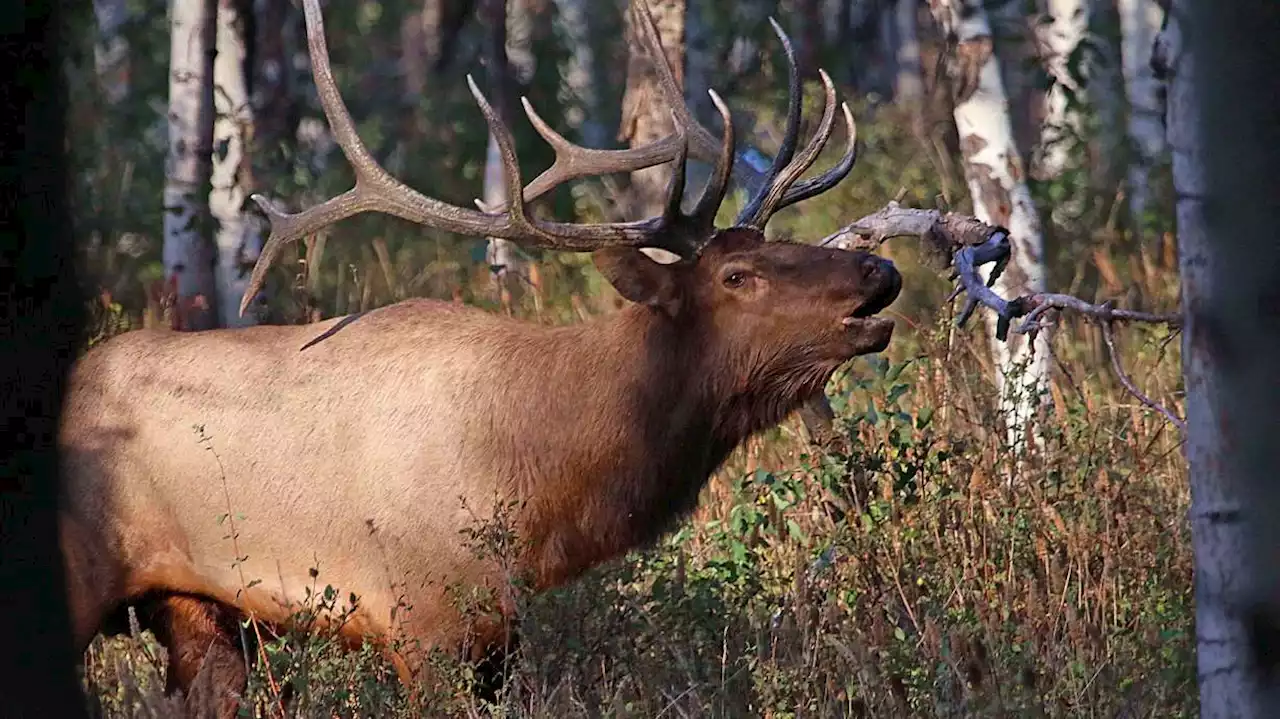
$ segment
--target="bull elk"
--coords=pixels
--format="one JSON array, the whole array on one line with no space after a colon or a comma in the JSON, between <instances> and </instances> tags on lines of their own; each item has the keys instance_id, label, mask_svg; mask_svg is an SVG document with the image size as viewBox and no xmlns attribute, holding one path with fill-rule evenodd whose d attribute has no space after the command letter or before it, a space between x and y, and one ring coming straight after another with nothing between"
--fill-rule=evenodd
<instances>
[{"instance_id":1,"label":"bull elk","mask_svg":"<svg viewBox=\"0 0 1280 719\"><path fill-rule=\"evenodd\" d=\"M169 687L186 690L206 662L227 713L247 678L234 616L284 623L304 599L317 560L322 581L359 596L343 636L381 642L405 682L420 678L424 652L435 647L476 659L508 639L510 618L470 626L445 596L449 584L504 587L507 569L468 550L460 532L501 503L515 502L514 527L521 541L514 567L536 592L568 582L592 566L653 541L691 510L710 475L739 443L820 395L834 369L856 356L887 348L893 320L874 316L898 297L902 278L891 263L874 255L764 239L762 228L774 212L836 186L855 164L853 115L843 105L849 147L827 172L801 181L832 134L836 118L835 90L825 72L826 107L813 139L799 148L801 88L788 38L774 25L791 65L788 121L780 152L731 228L713 226L733 171L734 137L730 111L712 91L724 128L718 141L685 107L647 10L631 9L674 116L674 133L649 145L619 151L580 148L554 133L525 100L526 115L558 155L553 167L523 187L511 136L470 77L471 90L501 151L508 194L503 207L460 208L419 194L381 169L360 140L331 73L319 2L304 0L305 19L315 81L334 136L356 173L354 189L293 215L256 196L272 222L272 233L252 276L242 313L284 245L366 210L388 213L425 226L563 251L591 251L595 266L630 304L614 314L572 326L547 327L440 301L413 299L358 315L298 326L260 326L189 333L161 329L127 332L86 353L74 371L59 438L65 461L61 521L75 633L82 647L129 603L170 651ZM633 222L580 225L535 219L528 204L558 184L591 175L666 164L673 168L662 214ZM692 212L682 209L686 159L692 155L715 166ZM681 259L663 265L641 251L647 247L669 250ZM220 515L238 517L234 550ZM208 452L192 432L199 424L217 453Z\"/></svg>"}]
</instances>

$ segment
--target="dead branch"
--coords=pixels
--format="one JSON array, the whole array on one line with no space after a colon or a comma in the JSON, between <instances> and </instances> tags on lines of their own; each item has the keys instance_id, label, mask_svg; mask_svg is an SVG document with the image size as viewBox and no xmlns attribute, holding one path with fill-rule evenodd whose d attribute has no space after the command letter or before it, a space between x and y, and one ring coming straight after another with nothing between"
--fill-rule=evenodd
<instances>
[{"instance_id":1,"label":"dead branch","mask_svg":"<svg viewBox=\"0 0 1280 719\"><path fill-rule=\"evenodd\" d=\"M1045 315L1052 310L1074 312L1098 324L1108 347L1114 370L1124 388L1146 406L1160 413L1185 433L1185 423L1172 412L1140 391L1125 372L1115 349L1112 323L1119 321L1163 324L1173 329L1182 326L1180 313L1155 313L1113 308L1112 303L1094 304L1070 295L1051 293L1034 293L1007 300L990 289L1011 257L1009 231L1005 228L988 224L970 216L925 209L903 208L894 200L879 211L861 218L823 239L819 244L843 249L872 251L889 239L906 236L921 238L928 263L950 269L957 285L951 299L965 293L966 301L956 320L957 326L963 326L979 306L986 306L997 315L996 337L1006 342L1010 329L1019 334L1032 334L1047 326ZM981 279L978 269L988 264L994 264L987 280ZM1024 320L1015 328L1012 321L1020 318Z\"/></svg>"}]
</instances>

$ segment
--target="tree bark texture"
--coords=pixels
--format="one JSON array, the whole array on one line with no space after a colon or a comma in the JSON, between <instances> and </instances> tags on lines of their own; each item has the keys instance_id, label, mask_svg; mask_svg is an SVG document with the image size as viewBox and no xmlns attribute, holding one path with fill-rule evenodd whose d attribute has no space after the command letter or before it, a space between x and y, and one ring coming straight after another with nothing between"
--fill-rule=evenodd
<instances>
[{"instance_id":1,"label":"tree bark texture","mask_svg":"<svg viewBox=\"0 0 1280 719\"><path fill-rule=\"evenodd\" d=\"M207 189L210 177L214 115L213 69L216 44L218 0L176 0L171 10L171 47L169 81L169 142L164 193L164 236L163 253L166 277L176 293L175 326L184 329L198 330L216 327L214 250L205 233L207 214Z\"/></svg>"},{"instance_id":2,"label":"tree bark texture","mask_svg":"<svg viewBox=\"0 0 1280 719\"><path fill-rule=\"evenodd\" d=\"M1071 105L1070 96L1079 94L1083 89L1071 72L1071 57L1085 38L1088 21L1087 7L1084 0L1047 0L1047 21L1039 27L1040 41L1053 85L1047 94L1045 116L1042 121L1035 172L1040 179L1051 179L1057 177L1067 168L1069 151L1072 142L1080 136L1082 128L1078 108Z\"/></svg>"},{"instance_id":3,"label":"tree bark texture","mask_svg":"<svg viewBox=\"0 0 1280 719\"><path fill-rule=\"evenodd\" d=\"M75 272L68 163L65 153L67 89L61 49L67 41L60 3L31 0L3 5L0 24L0 155L7 165L0 177L0 616L5 620L4 642L0 650L0 696L5 717L85 717L84 697L77 678L78 650L72 637L56 511L59 485L56 435L67 376L80 344L85 312Z\"/></svg>"},{"instance_id":4,"label":"tree bark texture","mask_svg":"<svg viewBox=\"0 0 1280 719\"><path fill-rule=\"evenodd\" d=\"M1274 368L1280 353L1280 246L1274 239L1280 220L1280 182L1275 171L1280 145L1280 99L1271 91L1280 51L1273 41L1280 29L1280 6L1268 0L1222 4L1175 0L1160 39L1158 57L1169 78L1168 135L1173 154L1183 311L1183 366L1187 398L1187 457L1191 480L1191 526L1196 568L1196 628L1202 718L1273 716L1279 699L1277 666L1280 654L1280 490L1275 483L1280 456L1274 430L1280 383Z\"/></svg>"},{"instance_id":5,"label":"tree bark texture","mask_svg":"<svg viewBox=\"0 0 1280 719\"><path fill-rule=\"evenodd\" d=\"M263 244L263 229L259 216L249 210L248 196L253 192L252 181L253 175L248 152L253 132L253 114L249 96L247 54L246 19L240 16L239 0L220 0L217 18L216 57L214 68L214 97L215 115L209 208L215 224L217 307L219 325L225 327L245 326L253 323L253 315L247 312L241 318L239 308L249 275Z\"/></svg>"},{"instance_id":6,"label":"tree bark texture","mask_svg":"<svg viewBox=\"0 0 1280 719\"><path fill-rule=\"evenodd\" d=\"M947 36L954 36L957 43L949 74L954 98L954 114L965 167L965 173L976 216L983 221L1010 229L1013 252L1010 264L994 285L995 292L1007 297L1046 291L1042 229L1026 182L1023 163L1014 138L1009 107L985 9L979 0L931 0L931 8ZM996 382L1007 424L1010 443L1017 447L1039 434L1027 431L1047 387L1049 343L1046 331L1038 333L1033 343L1023 335L1010 335L1008 343L995 339L995 315L987 314L997 368Z\"/></svg>"},{"instance_id":7,"label":"tree bark texture","mask_svg":"<svg viewBox=\"0 0 1280 719\"><path fill-rule=\"evenodd\" d=\"M673 131L669 108L661 96L653 69L633 26L632 13L627 12L626 33L628 49L627 85L623 98L623 106L619 139L634 147L660 139ZM668 59L678 81L683 85L684 63L685 0L646 0ZM670 169L664 165L632 172L632 202L628 213L634 217L655 215L660 213Z\"/></svg>"},{"instance_id":8,"label":"tree bark texture","mask_svg":"<svg viewBox=\"0 0 1280 719\"><path fill-rule=\"evenodd\" d=\"M1152 66L1152 50L1165 13L1155 0L1118 0L1122 36L1121 57L1126 95L1128 99L1127 136L1129 147L1126 185L1132 229L1140 233L1149 201L1149 172L1164 151L1165 135L1162 83L1155 76Z\"/></svg>"},{"instance_id":9,"label":"tree bark texture","mask_svg":"<svg viewBox=\"0 0 1280 719\"><path fill-rule=\"evenodd\" d=\"M488 97L497 114L510 129L512 125L514 88L509 59L508 9L506 0L481 0L480 8L485 26L484 56L489 88ZM510 307L512 283L515 278L516 247L511 241L490 237L487 241L486 260L492 272L496 290L505 309ZM483 199L486 203L501 204L505 196L505 182L500 155L495 137L491 134L488 139L483 184ZM520 12L524 12L523 24L528 26L527 7L519 0L512 3L518 25L521 21Z\"/></svg>"}]
</instances>

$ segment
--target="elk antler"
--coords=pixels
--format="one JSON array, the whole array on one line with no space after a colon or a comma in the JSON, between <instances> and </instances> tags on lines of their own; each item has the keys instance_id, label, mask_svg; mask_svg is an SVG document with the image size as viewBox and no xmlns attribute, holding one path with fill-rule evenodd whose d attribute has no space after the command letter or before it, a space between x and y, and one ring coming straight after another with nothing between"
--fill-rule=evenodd
<instances>
[{"instance_id":1,"label":"elk antler","mask_svg":"<svg viewBox=\"0 0 1280 719\"><path fill-rule=\"evenodd\" d=\"M424 196L394 178L379 165L361 141L332 74L318 0L303 0L309 51L318 94L337 143L357 177L354 188L298 213L286 213L260 193L252 196L271 220L271 233L252 272L240 306L241 315L263 286L267 270L286 245L340 220L371 210L388 214L422 225L467 235L500 238L533 247L572 251L589 251L608 246L656 247L682 255L694 254L713 231L715 217L727 191L734 165L734 133L731 115L724 101L712 90L708 91L725 127L720 143L692 117L666 57L654 23L643 0L633 3L641 40L654 60L660 91L672 111L674 133L655 142L625 150L600 150L578 147L555 132L536 112L526 97L521 102L536 131L556 150L556 163L523 189L513 138L468 74L467 83L495 139L503 165L507 196L505 202L491 206L478 202L479 212ZM738 221L760 229L777 210L830 189L848 174L856 158L856 129L848 104L842 105L848 131L848 149L840 162L821 176L797 183L821 152L834 128L835 89L827 73L820 71L826 92L824 114L817 133L793 162L799 131L802 92L791 42L775 20L770 23L782 43L790 66L788 121L785 140L757 195L749 201ZM662 215L638 221L581 225L536 219L527 212L527 204L562 183L585 176L632 171L674 161L668 199ZM692 214L680 209L688 155L717 165Z\"/></svg>"},{"instance_id":2,"label":"elk antler","mask_svg":"<svg viewBox=\"0 0 1280 719\"><path fill-rule=\"evenodd\" d=\"M674 109L675 133L661 141L669 151L627 158L626 170L676 161L669 189L671 196L661 216L633 222L581 225L540 220L528 215L513 138L468 74L467 83L498 145L505 176L507 195L504 212L486 212L467 209L424 196L395 179L377 163L359 138L331 71L319 0L304 0L303 5L314 78L319 97L337 143L355 172L356 180L354 188L298 213L285 213L261 193L252 196L271 220L271 234L255 266L241 302L241 315L261 288L267 271L284 246L335 222L368 211L381 211L421 225L469 235L501 238L529 246L572 251L589 251L612 245L661 248L680 254L691 254L712 229L715 213L725 194L733 162L733 126L726 103L713 91L708 91L724 123L724 139L719 143L718 168L693 213L685 215L680 209L689 132L700 133L699 147L711 137L704 128L687 126L681 119L691 117L686 110ZM599 156L583 156L572 162L574 176L618 171L618 163Z\"/></svg>"},{"instance_id":3,"label":"elk antler","mask_svg":"<svg viewBox=\"0 0 1280 719\"><path fill-rule=\"evenodd\" d=\"M740 213L735 224L762 228L772 215L781 209L824 192L833 187L846 177L856 162L856 125L847 103L841 103L848 133L846 152L838 163L822 175L795 184L797 179L813 165L834 130L835 88L825 70L819 70L825 89L824 115L818 130L798 159L793 162L801 126L803 92L792 42L776 20L770 17L771 27L781 43L788 63L788 101L787 124L782 145L770 169L762 174L742 164L743 173L762 176L761 188ZM556 162L523 189L523 200L531 202L565 181L608 172L629 172L673 159L677 151L673 137L666 137L632 149L604 150L581 147L564 138L539 116L527 98L522 98L522 105L534 128L556 151ZM710 163L718 159L719 151L712 134L697 122L684 101L683 92L663 49L659 35L645 2L641 0L631 5L639 38L654 65L660 95L671 109L676 124L684 127L688 136L689 156ZM503 204L479 205L488 212L504 209Z\"/></svg>"}]
</instances>

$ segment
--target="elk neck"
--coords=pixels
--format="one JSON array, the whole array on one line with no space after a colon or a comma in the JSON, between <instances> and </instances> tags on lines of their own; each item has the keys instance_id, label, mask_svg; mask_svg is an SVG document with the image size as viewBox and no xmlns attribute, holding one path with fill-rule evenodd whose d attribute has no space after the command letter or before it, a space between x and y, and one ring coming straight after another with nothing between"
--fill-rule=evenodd
<instances>
[{"instance_id":1,"label":"elk neck","mask_svg":"<svg viewBox=\"0 0 1280 719\"><path fill-rule=\"evenodd\" d=\"M804 351L773 348L730 349L719 345L715 334L696 319L674 320L634 304L609 317L554 331L551 346L533 340L509 356L522 356L525 361L508 363L520 376L509 376L509 408L528 401L522 410L506 410L516 426L499 418L485 425L502 427L506 445L493 456L506 458L496 470L516 479L517 492L526 503L521 515L527 550L525 565L533 572L533 585L545 588L567 581L593 565L653 541L694 509L700 489L733 449L750 434L776 424L824 384L836 364L810 359Z\"/></svg>"}]
</instances>

